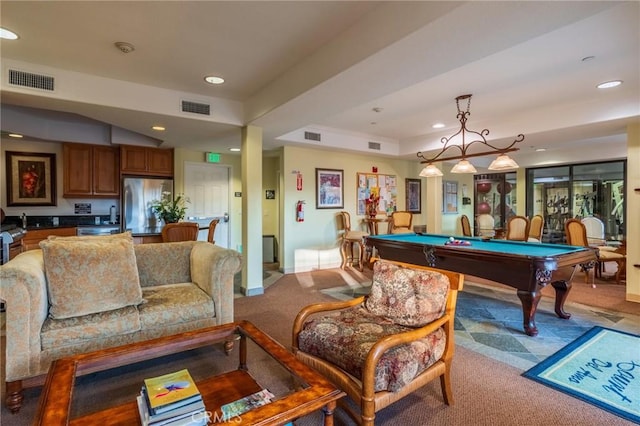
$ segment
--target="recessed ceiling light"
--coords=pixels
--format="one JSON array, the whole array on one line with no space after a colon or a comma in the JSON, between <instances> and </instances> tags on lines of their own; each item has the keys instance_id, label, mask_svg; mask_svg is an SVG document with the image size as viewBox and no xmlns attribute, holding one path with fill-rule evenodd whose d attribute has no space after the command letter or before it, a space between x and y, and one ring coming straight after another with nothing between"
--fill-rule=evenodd
<instances>
[{"instance_id":1,"label":"recessed ceiling light","mask_svg":"<svg viewBox=\"0 0 640 426\"><path fill-rule=\"evenodd\" d=\"M9 40L13 40L18 39L18 35L15 33L7 29L3 28L0 27L0 38Z\"/></svg>"},{"instance_id":2,"label":"recessed ceiling light","mask_svg":"<svg viewBox=\"0 0 640 426\"><path fill-rule=\"evenodd\" d=\"M446 127L445 126L445 124L441 123L436 123L432 125L432 128L437 129Z\"/></svg>"},{"instance_id":3,"label":"recessed ceiling light","mask_svg":"<svg viewBox=\"0 0 640 426\"><path fill-rule=\"evenodd\" d=\"M601 83L597 85L597 88L601 89L610 88L616 87L622 84L622 81L620 80L611 80L613 81L609 81Z\"/></svg>"},{"instance_id":4,"label":"recessed ceiling light","mask_svg":"<svg viewBox=\"0 0 640 426\"><path fill-rule=\"evenodd\" d=\"M15 133L9 133L8 136L14 138L23 138L23 135Z\"/></svg>"},{"instance_id":5,"label":"recessed ceiling light","mask_svg":"<svg viewBox=\"0 0 640 426\"><path fill-rule=\"evenodd\" d=\"M538 148L534 150L537 152L542 152L546 151L546 148Z\"/></svg>"},{"instance_id":6,"label":"recessed ceiling light","mask_svg":"<svg viewBox=\"0 0 640 426\"><path fill-rule=\"evenodd\" d=\"M236 152L240 152L240 148L229 148L229 151Z\"/></svg>"},{"instance_id":7,"label":"recessed ceiling light","mask_svg":"<svg viewBox=\"0 0 640 426\"><path fill-rule=\"evenodd\" d=\"M167 129L163 126L157 125L153 125L155 126L152 126L152 129L156 131L164 131Z\"/></svg>"},{"instance_id":8,"label":"recessed ceiling light","mask_svg":"<svg viewBox=\"0 0 640 426\"><path fill-rule=\"evenodd\" d=\"M204 78L207 83L212 84L220 84L224 83L225 80L223 78L216 76L207 76Z\"/></svg>"}]
</instances>

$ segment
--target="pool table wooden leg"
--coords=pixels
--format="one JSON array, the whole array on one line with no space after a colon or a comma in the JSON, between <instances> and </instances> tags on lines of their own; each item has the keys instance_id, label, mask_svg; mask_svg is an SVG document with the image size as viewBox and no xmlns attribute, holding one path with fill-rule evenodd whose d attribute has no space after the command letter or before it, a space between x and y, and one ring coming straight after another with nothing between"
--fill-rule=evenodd
<instances>
[{"instance_id":1,"label":"pool table wooden leg","mask_svg":"<svg viewBox=\"0 0 640 426\"><path fill-rule=\"evenodd\" d=\"M572 286L571 281L561 280L557 281L554 281L551 283L554 289L556 294L555 303L555 312L560 318L567 319L571 318L571 314L564 311L564 304L570 290Z\"/></svg>"},{"instance_id":2,"label":"pool table wooden leg","mask_svg":"<svg viewBox=\"0 0 640 426\"><path fill-rule=\"evenodd\" d=\"M538 332L535 322L535 315L541 295L540 288L533 292L518 290L517 294L522 303L523 313L523 325L526 334L530 336L536 336Z\"/></svg>"}]
</instances>

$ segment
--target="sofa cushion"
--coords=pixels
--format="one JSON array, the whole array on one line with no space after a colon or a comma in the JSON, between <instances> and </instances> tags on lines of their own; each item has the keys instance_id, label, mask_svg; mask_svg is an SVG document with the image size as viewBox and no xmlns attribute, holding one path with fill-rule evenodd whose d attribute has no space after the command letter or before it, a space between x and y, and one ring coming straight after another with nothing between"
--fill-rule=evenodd
<instances>
[{"instance_id":1,"label":"sofa cushion","mask_svg":"<svg viewBox=\"0 0 640 426\"><path fill-rule=\"evenodd\" d=\"M337 313L310 320L304 326L298 337L298 346L302 351L331 362L362 381L362 369L366 358L373 345L385 336L413 330L413 328L396 324L389 320L372 314L360 305ZM392 348L383 354L375 370L374 387L375 392L385 390L395 392L412 381L417 375L440 359L445 351L446 335L441 327L436 331L421 339Z\"/></svg>"},{"instance_id":2,"label":"sofa cushion","mask_svg":"<svg viewBox=\"0 0 640 426\"><path fill-rule=\"evenodd\" d=\"M205 242L187 241L185 242L174 242L158 244L138 244L134 246L141 287L178 283L191 282L191 251L195 244L208 244Z\"/></svg>"},{"instance_id":3,"label":"sofa cushion","mask_svg":"<svg viewBox=\"0 0 640 426\"><path fill-rule=\"evenodd\" d=\"M438 272L403 267L389 262L379 261L374 264L374 270L371 291L366 303L366 308L373 314L383 316L399 324L417 327L425 325L440 317L444 314L449 286L448 277Z\"/></svg>"},{"instance_id":4,"label":"sofa cushion","mask_svg":"<svg viewBox=\"0 0 640 426\"><path fill-rule=\"evenodd\" d=\"M140 314L142 328L146 329L164 325L183 323L196 320L215 317L215 307L212 299L201 289L193 283L180 283L155 286L148 286L143 288L144 303L138 306Z\"/></svg>"},{"instance_id":5,"label":"sofa cushion","mask_svg":"<svg viewBox=\"0 0 640 426\"><path fill-rule=\"evenodd\" d=\"M113 310L132 305L136 305L142 302L142 296L132 240L124 238L94 237L90 239L66 240L59 239L45 240L40 243L43 253L45 272L47 280L50 307L49 314L51 318L60 319Z\"/></svg>"},{"instance_id":6,"label":"sofa cushion","mask_svg":"<svg viewBox=\"0 0 640 426\"><path fill-rule=\"evenodd\" d=\"M104 339L113 336L137 332L141 327L138 312L136 306L128 306L123 308L104 312L63 319L46 319L41 330L42 350L51 350L58 347L80 344L88 341Z\"/></svg>"}]
</instances>

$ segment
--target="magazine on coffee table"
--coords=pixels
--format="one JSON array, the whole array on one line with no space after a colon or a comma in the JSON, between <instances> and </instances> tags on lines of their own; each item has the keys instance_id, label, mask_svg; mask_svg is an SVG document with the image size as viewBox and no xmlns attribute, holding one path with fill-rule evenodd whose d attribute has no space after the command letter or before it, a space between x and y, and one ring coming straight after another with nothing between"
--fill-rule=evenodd
<instances>
[{"instance_id":1,"label":"magazine on coffee table","mask_svg":"<svg viewBox=\"0 0 640 426\"><path fill-rule=\"evenodd\" d=\"M242 414L255 408L262 406L271 402L271 399L276 396L266 389L260 391L248 396L222 406L221 410L223 414L223 418L228 419Z\"/></svg>"}]
</instances>

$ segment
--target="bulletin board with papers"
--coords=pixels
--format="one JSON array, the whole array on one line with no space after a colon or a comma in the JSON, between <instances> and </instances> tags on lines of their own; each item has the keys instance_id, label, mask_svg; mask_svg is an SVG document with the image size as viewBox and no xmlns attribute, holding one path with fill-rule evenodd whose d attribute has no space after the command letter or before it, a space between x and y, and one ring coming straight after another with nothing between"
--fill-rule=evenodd
<instances>
[{"instance_id":1,"label":"bulletin board with papers","mask_svg":"<svg viewBox=\"0 0 640 426\"><path fill-rule=\"evenodd\" d=\"M366 212L366 200L370 198L371 193L380 197L378 209L380 214L386 213L389 214L397 207L397 179L395 175L391 175L372 173L363 173L357 172L357 215L364 215Z\"/></svg>"}]
</instances>

